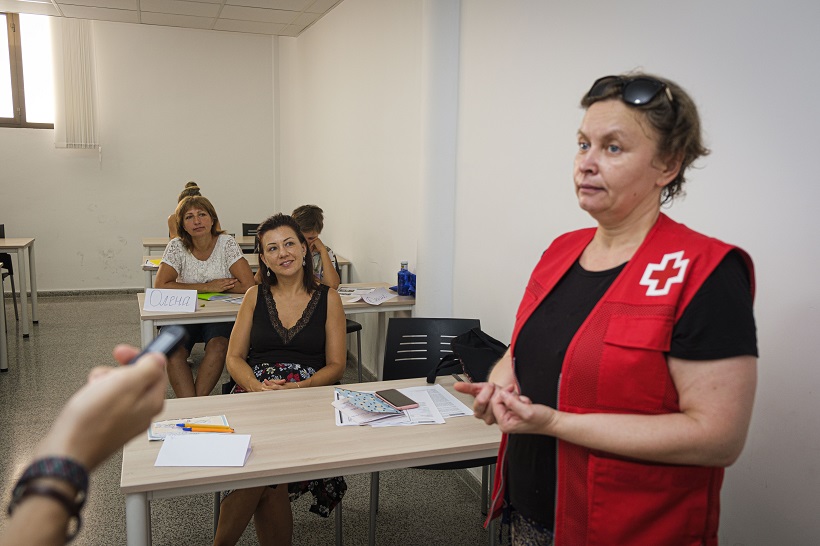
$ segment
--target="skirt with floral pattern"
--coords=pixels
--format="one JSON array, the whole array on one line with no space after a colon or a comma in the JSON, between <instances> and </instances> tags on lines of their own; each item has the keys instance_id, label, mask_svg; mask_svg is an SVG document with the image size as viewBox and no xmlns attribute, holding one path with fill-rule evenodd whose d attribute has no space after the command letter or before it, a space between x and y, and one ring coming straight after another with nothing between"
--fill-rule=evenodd
<instances>
[{"instance_id":1,"label":"skirt with floral pattern","mask_svg":"<svg viewBox=\"0 0 820 546\"><path fill-rule=\"evenodd\" d=\"M335 477L322 479L292 483L288 484L289 497L292 502L308 491L314 496L310 511L324 517L328 517L333 509L342 499L347 489L347 485L343 477ZM305 380L311 377L315 372L314 368L294 363L277 363L271 364L265 363L252 366L255 377L261 382L265 380L283 379L289 382L296 382ZM237 385L234 390L235 393L246 392ZM276 484L269 487L276 488Z\"/></svg>"}]
</instances>

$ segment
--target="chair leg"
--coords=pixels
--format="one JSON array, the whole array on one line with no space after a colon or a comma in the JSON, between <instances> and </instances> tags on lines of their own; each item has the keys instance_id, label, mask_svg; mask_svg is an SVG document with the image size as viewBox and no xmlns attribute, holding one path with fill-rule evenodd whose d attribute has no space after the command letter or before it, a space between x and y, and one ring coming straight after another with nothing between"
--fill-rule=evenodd
<instances>
[{"instance_id":1,"label":"chair leg","mask_svg":"<svg viewBox=\"0 0 820 546\"><path fill-rule=\"evenodd\" d=\"M335 542L336 546L343 546L342 525L342 504L341 502L336 505L334 509L336 513L335 514Z\"/></svg>"},{"instance_id":2,"label":"chair leg","mask_svg":"<svg viewBox=\"0 0 820 546\"><path fill-rule=\"evenodd\" d=\"M482 468L481 493L481 509L482 515L486 516L489 508L488 503L489 496L487 490L489 467L485 465Z\"/></svg>"},{"instance_id":3,"label":"chair leg","mask_svg":"<svg viewBox=\"0 0 820 546\"><path fill-rule=\"evenodd\" d=\"M16 291L14 283L14 276L9 274L9 278L11 283L11 289L12 289L11 293L12 299L15 315L15 321L19 321L18 309L16 295Z\"/></svg>"},{"instance_id":4,"label":"chair leg","mask_svg":"<svg viewBox=\"0 0 820 546\"><path fill-rule=\"evenodd\" d=\"M492 493L493 483L495 472L495 464L491 465L485 466L483 470L486 470L488 476L487 487L482 489L490 494L487 495L487 513L489 510L490 497ZM497 526L499 522L497 519L491 521L487 528L488 528L488 540L489 546L495 546L496 541Z\"/></svg>"},{"instance_id":5,"label":"chair leg","mask_svg":"<svg viewBox=\"0 0 820 546\"><path fill-rule=\"evenodd\" d=\"M378 508L379 484L379 472L371 472L370 489L370 509L369 520L368 543L369 546L375 546L376 522L376 516Z\"/></svg>"},{"instance_id":6,"label":"chair leg","mask_svg":"<svg viewBox=\"0 0 820 546\"><path fill-rule=\"evenodd\" d=\"M358 382L362 382L362 361L361 338L361 330L356 330L357 346L357 354L358 376Z\"/></svg>"},{"instance_id":7,"label":"chair leg","mask_svg":"<svg viewBox=\"0 0 820 546\"><path fill-rule=\"evenodd\" d=\"M214 538L216 535L220 512L221 496L221 492L218 491L214 493L214 507L213 514L214 512L213 526L213 530Z\"/></svg>"}]
</instances>

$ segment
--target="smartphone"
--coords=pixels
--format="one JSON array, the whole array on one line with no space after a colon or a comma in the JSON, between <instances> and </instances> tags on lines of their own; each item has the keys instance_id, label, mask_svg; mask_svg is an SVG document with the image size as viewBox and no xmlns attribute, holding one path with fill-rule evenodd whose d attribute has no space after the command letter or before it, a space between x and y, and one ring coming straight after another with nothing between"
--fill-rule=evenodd
<instances>
[{"instance_id":1,"label":"smartphone","mask_svg":"<svg viewBox=\"0 0 820 546\"><path fill-rule=\"evenodd\" d=\"M419 404L396 389L388 389L388 390L375 391L376 396L397 409L401 410L417 408Z\"/></svg>"},{"instance_id":2,"label":"smartphone","mask_svg":"<svg viewBox=\"0 0 820 546\"><path fill-rule=\"evenodd\" d=\"M149 352L158 352L169 356L179 347L185 342L188 336L184 326L173 325L162 329L159 335L149 343L147 347L127 364L132 364L137 361L140 357Z\"/></svg>"}]
</instances>

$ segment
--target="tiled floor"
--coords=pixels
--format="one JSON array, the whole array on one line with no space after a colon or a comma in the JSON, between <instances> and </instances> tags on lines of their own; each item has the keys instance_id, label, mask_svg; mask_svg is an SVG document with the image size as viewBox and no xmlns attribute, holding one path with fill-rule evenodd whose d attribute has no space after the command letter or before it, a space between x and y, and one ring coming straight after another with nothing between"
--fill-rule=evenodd
<instances>
[{"instance_id":1,"label":"tiled floor","mask_svg":"<svg viewBox=\"0 0 820 546\"><path fill-rule=\"evenodd\" d=\"M9 346L9 372L0 374L0 512L0 528L5 522L5 510L13 481L27 463L37 441L48 429L54 417L70 395L82 385L92 366L112 363L111 350L116 343L139 344L138 313L134 295L106 295L102 296L44 297L39 298L39 322L28 339L20 338L10 301L6 300ZM456 472L408 470L382 472L377 544L402 546L427 544L456 545L486 544L489 538L483 529L478 496ZM119 490L121 457L117 454L94 472L82 531L74 545L125 545L124 497ZM197 545L212 543L212 494L152 501L153 545ZM346 476L349 488L344 501L343 536L346 545L361 545L367 543L369 475ZM294 545L329 545L334 543L333 518L323 519L308 512L309 499L303 498L294 503ZM239 544L257 544L251 524ZM349 366L345 376L351 383L355 376L354 368Z\"/></svg>"}]
</instances>

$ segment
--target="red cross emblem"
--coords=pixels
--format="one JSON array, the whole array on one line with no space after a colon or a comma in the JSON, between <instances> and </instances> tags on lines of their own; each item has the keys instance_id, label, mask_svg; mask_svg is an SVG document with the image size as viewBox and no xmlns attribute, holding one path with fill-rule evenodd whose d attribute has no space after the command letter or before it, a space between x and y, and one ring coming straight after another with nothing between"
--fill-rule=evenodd
<instances>
[{"instance_id":1,"label":"red cross emblem","mask_svg":"<svg viewBox=\"0 0 820 546\"><path fill-rule=\"evenodd\" d=\"M651 263L647 265L639 284L647 287L646 296L662 296L668 294L673 284L682 282L690 259L683 259L683 251L676 252L664 255L660 263Z\"/></svg>"}]
</instances>

